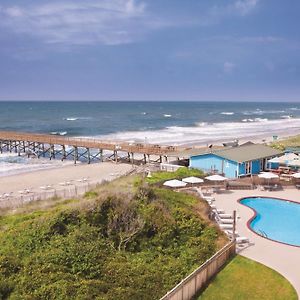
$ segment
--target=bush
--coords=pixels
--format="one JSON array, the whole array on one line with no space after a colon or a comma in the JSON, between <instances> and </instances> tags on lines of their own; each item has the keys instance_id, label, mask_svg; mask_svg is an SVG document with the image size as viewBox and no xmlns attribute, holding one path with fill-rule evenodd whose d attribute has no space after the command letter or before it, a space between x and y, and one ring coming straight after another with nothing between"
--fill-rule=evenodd
<instances>
[{"instance_id":1,"label":"bush","mask_svg":"<svg viewBox=\"0 0 300 300\"><path fill-rule=\"evenodd\" d=\"M80 210L75 208L70 204L36 214L15 216L13 223L10 217L4 217L0 224L6 224L0 235L0 298L23 299L158 299L217 250L218 231L199 218L195 209L196 199L191 196L160 188L150 187L140 181L131 194L116 193L102 197L97 196L94 201L90 198L87 206ZM177 173L181 176L186 176L188 171L184 170Z\"/></svg>"}]
</instances>

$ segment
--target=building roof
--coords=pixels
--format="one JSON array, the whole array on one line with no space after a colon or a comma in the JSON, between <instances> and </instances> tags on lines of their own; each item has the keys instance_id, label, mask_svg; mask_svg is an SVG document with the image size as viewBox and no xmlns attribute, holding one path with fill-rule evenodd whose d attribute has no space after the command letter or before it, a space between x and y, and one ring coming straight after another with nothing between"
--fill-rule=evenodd
<instances>
[{"instance_id":1,"label":"building roof","mask_svg":"<svg viewBox=\"0 0 300 300\"><path fill-rule=\"evenodd\" d=\"M209 153L213 151L215 151L225 148L222 146L214 146L211 148L206 147L202 146L204 147L199 147L183 148L178 150L178 151L166 153L167 156L170 157L178 157L182 159L188 159L193 156L196 156Z\"/></svg>"},{"instance_id":2,"label":"building roof","mask_svg":"<svg viewBox=\"0 0 300 300\"><path fill-rule=\"evenodd\" d=\"M221 150L212 151L211 153L229 160L239 162L239 163L256 160L265 158L269 158L278 155L282 154L282 152L278 150L265 145L259 144L251 144L249 145L242 145L244 146L226 148ZM209 154L208 152L205 154ZM198 155L202 155L204 154L200 154Z\"/></svg>"}]
</instances>

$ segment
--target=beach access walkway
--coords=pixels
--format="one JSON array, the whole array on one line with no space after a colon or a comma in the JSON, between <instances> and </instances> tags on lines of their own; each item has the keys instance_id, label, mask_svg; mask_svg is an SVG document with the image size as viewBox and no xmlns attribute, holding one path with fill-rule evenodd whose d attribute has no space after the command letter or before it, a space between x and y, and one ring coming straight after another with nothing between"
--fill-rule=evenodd
<instances>
[{"instance_id":1,"label":"beach access walkway","mask_svg":"<svg viewBox=\"0 0 300 300\"><path fill-rule=\"evenodd\" d=\"M236 224L239 235L248 237L250 241L249 247L242 249L239 254L259 262L277 271L290 281L296 290L300 299L300 247L286 245L269 240L254 233L247 227L247 222L253 216L253 212L250 208L238 203L238 200L244 197L258 196L265 197L275 197L300 202L299 197L299 191L294 188L287 188L282 191L271 191L273 192L254 190L242 190L230 191L218 194L214 194L216 207L224 209L227 213L231 213L236 209L238 218ZM280 222L280 219L275 221Z\"/></svg>"}]
</instances>

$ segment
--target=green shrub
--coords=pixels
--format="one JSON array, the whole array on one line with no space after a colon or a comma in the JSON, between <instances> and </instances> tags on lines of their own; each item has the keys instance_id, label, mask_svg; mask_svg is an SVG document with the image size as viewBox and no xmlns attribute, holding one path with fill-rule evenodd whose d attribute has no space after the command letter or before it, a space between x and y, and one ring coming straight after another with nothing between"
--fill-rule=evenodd
<instances>
[{"instance_id":1,"label":"green shrub","mask_svg":"<svg viewBox=\"0 0 300 300\"><path fill-rule=\"evenodd\" d=\"M185 177L195 176L198 177L204 177L204 173L200 170L191 168L182 167L180 168L174 172L167 172L163 171L155 172L151 174L151 177L147 177L147 182L153 184L158 183L162 183L165 181L173 179L181 179Z\"/></svg>"},{"instance_id":2,"label":"green shrub","mask_svg":"<svg viewBox=\"0 0 300 300\"><path fill-rule=\"evenodd\" d=\"M215 252L218 233L198 216L194 206L198 200L191 196L151 186L141 181L134 186L134 192L128 194L116 193L88 200L88 205L80 210L69 203L48 211L11 217L3 217L1 221L3 229L0 235L0 298L21 299L158 299L183 278ZM180 176L186 176L186 170L179 172Z\"/></svg>"}]
</instances>

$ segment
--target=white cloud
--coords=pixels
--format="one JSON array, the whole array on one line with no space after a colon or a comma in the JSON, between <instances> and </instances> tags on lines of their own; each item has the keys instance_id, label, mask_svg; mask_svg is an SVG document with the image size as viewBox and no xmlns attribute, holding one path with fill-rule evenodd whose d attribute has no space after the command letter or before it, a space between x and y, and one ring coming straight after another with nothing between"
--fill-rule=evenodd
<instances>
[{"instance_id":1,"label":"white cloud","mask_svg":"<svg viewBox=\"0 0 300 300\"><path fill-rule=\"evenodd\" d=\"M0 11L0 26L4 26L9 29L19 34L26 35L39 38L45 43L68 45L78 45L97 44L112 45L128 43L132 42L139 38L149 30L152 20L146 15L146 7L143 2L135 0L98 0L96 1L86 0L78 2L68 0L63 2L53 2L46 4L39 4L28 6L15 6L3 7Z\"/></svg>"},{"instance_id":2,"label":"white cloud","mask_svg":"<svg viewBox=\"0 0 300 300\"><path fill-rule=\"evenodd\" d=\"M234 5L235 10L242 15L246 15L255 9L256 5L258 4L259 0L239 0L235 2Z\"/></svg>"},{"instance_id":3,"label":"white cloud","mask_svg":"<svg viewBox=\"0 0 300 300\"><path fill-rule=\"evenodd\" d=\"M222 5L216 5L206 12L200 13L199 20L187 20L178 16L175 18L163 18L163 11L155 14L149 12L145 3L147 0L83 0L79 1L65 0L56 0L46 3L24 4L18 6L14 5L10 6L0 6L0 28L3 26L16 33L37 38L47 44L52 44L64 46L81 45L92 45L96 44L113 45L129 43L134 42L145 36L148 32L157 30L168 27L196 26L200 25L207 26L221 22L224 18L234 16L243 16L250 13L257 5L260 0L233 0L226 4Z\"/></svg>"},{"instance_id":4,"label":"white cloud","mask_svg":"<svg viewBox=\"0 0 300 300\"><path fill-rule=\"evenodd\" d=\"M4 10L4 11L8 16L13 17L21 17L23 14L22 10L19 7L15 6L11 6L13 7L9 7Z\"/></svg>"},{"instance_id":5,"label":"white cloud","mask_svg":"<svg viewBox=\"0 0 300 300\"><path fill-rule=\"evenodd\" d=\"M202 21L204 25L208 25L212 24L219 23L222 19L230 17L235 16L243 17L251 13L256 7L259 2L259 0L236 0L236 1L228 3L228 1L226 5L214 5L210 10L206 16L203 16Z\"/></svg>"},{"instance_id":6,"label":"white cloud","mask_svg":"<svg viewBox=\"0 0 300 300\"><path fill-rule=\"evenodd\" d=\"M226 61L223 66L223 69L225 73L230 74L231 74L236 66L234 63Z\"/></svg>"}]
</instances>

